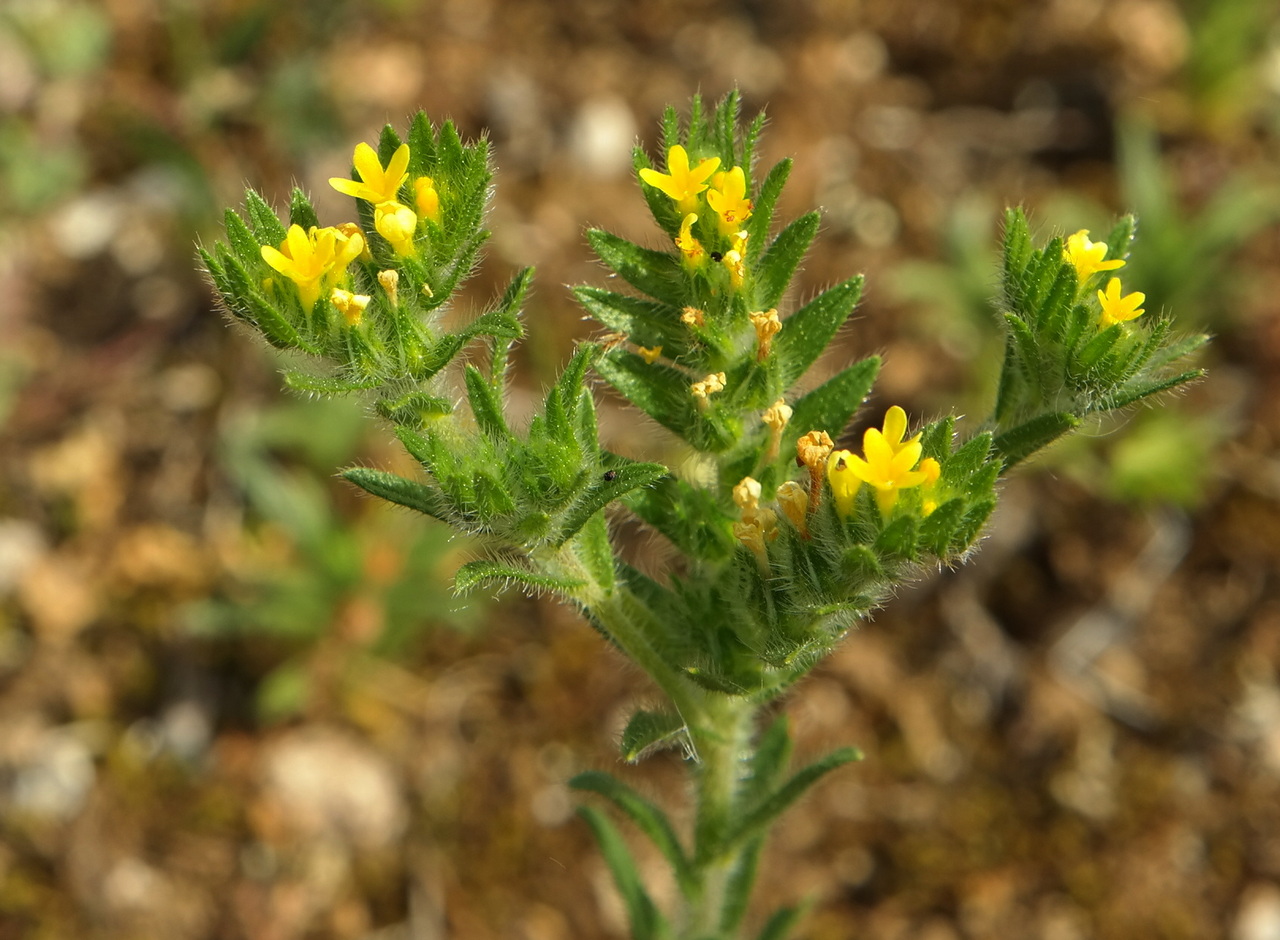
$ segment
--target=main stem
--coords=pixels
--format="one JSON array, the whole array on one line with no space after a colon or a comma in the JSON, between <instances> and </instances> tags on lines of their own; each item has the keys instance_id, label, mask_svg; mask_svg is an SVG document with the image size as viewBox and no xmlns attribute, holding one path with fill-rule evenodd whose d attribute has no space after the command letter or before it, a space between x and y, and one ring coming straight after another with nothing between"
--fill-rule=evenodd
<instances>
[{"instance_id":1,"label":"main stem","mask_svg":"<svg viewBox=\"0 0 1280 940\"><path fill-rule=\"evenodd\" d=\"M693 861L699 890L689 901L680 936L684 940L728 937L724 932L729 883L744 847L728 850L725 843L737 813L743 772L753 736L756 706L747 699L717 694L707 694L699 726L688 725L697 760L690 768L695 784L696 813L694 829Z\"/></svg>"},{"instance_id":2,"label":"main stem","mask_svg":"<svg viewBox=\"0 0 1280 940\"><path fill-rule=\"evenodd\" d=\"M641 600L622 587L595 585L579 599L592 617L620 648L647 672L669 697L686 723L695 758L688 765L694 781L695 817L691 860L696 883L678 923L680 940L708 940L728 937L726 919L730 882L747 847L729 848L725 842L738 812L743 770L752 746L758 707L751 699L707 691L671 667L650 642L648 620L655 616Z\"/></svg>"}]
</instances>

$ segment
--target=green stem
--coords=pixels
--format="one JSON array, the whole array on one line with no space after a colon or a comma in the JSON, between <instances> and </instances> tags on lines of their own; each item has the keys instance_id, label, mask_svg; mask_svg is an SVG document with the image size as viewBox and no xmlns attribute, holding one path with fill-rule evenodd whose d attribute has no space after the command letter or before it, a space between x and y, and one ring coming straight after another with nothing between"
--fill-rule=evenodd
<instances>
[{"instance_id":1,"label":"green stem","mask_svg":"<svg viewBox=\"0 0 1280 940\"><path fill-rule=\"evenodd\" d=\"M704 690L673 667L652 644L650 637L658 634L654 613L636 596L622 587L607 588L594 582L578 599L608 636L664 690L685 722L696 759L687 764L693 777L696 807L691 861L696 888L690 895L678 926L680 940L706 940L726 937L725 922L731 901L728 890L733 874L750 848L749 843L729 849L726 844L733 822L738 814L743 771L753 742L758 706L749 699Z\"/></svg>"},{"instance_id":2,"label":"green stem","mask_svg":"<svg viewBox=\"0 0 1280 940\"><path fill-rule=\"evenodd\" d=\"M724 922L730 899L727 894L728 884L746 846L727 851L725 844L738 809L743 768L751 745L757 708L749 699L708 694L700 725L688 728L698 760L690 769L695 778L696 810L693 863L697 875L698 891L690 900L680 937L695 940L723 936Z\"/></svg>"},{"instance_id":3,"label":"green stem","mask_svg":"<svg viewBox=\"0 0 1280 940\"><path fill-rule=\"evenodd\" d=\"M704 707L705 693L677 670L657 651L646 634L646 621L654 619L654 615L642 601L624 588L615 588L607 593L599 592L581 600L588 613L627 656L639 665L669 697L681 716L690 726L697 721Z\"/></svg>"}]
</instances>

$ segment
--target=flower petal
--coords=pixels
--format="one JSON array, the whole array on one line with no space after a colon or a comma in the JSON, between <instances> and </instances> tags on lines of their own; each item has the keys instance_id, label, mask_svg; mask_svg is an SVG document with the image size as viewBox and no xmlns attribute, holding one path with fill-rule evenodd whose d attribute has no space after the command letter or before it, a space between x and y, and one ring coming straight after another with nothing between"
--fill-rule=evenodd
<instances>
[{"instance_id":1,"label":"flower petal","mask_svg":"<svg viewBox=\"0 0 1280 940\"><path fill-rule=\"evenodd\" d=\"M907 416L905 412L900 406L893 405L886 412L883 427L883 437L896 449L900 447L907 429Z\"/></svg>"}]
</instances>

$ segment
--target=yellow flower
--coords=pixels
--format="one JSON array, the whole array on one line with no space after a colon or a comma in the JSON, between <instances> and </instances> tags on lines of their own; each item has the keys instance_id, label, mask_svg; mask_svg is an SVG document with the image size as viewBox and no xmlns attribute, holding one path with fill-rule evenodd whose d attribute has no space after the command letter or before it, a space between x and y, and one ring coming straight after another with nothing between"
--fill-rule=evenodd
<instances>
[{"instance_id":1,"label":"yellow flower","mask_svg":"<svg viewBox=\"0 0 1280 940\"><path fill-rule=\"evenodd\" d=\"M880 432L895 454L908 445L917 442L921 436L920 432L909 440L904 440L908 424L907 415L901 407L895 405L890 407L886 412L882 431Z\"/></svg>"},{"instance_id":2,"label":"yellow flower","mask_svg":"<svg viewBox=\"0 0 1280 940\"><path fill-rule=\"evenodd\" d=\"M746 244L749 234L745 229L736 233L732 237L730 250L725 252L722 259L724 266L729 270L731 282L734 287L741 287L745 277L745 252Z\"/></svg>"},{"instance_id":3,"label":"yellow flower","mask_svg":"<svg viewBox=\"0 0 1280 940\"><path fill-rule=\"evenodd\" d=\"M1066 240L1063 253L1064 259L1070 262L1076 269L1079 281L1082 283L1097 272L1117 269L1126 263L1119 259L1103 261L1108 249L1106 243L1090 241L1088 230L1081 230L1069 236Z\"/></svg>"},{"instance_id":4,"label":"yellow flower","mask_svg":"<svg viewBox=\"0 0 1280 940\"><path fill-rule=\"evenodd\" d=\"M932 458L924 458L918 465L917 470L927 475L921 485L922 495L922 514L926 517L936 510L938 502L934 491L941 475L941 466L938 461Z\"/></svg>"},{"instance_id":5,"label":"yellow flower","mask_svg":"<svg viewBox=\"0 0 1280 940\"><path fill-rule=\"evenodd\" d=\"M1145 300L1145 293L1136 292L1123 296L1120 279L1114 277L1109 280L1105 292L1100 289L1097 293L1102 310L1101 324L1104 328L1115 324L1133 319L1146 312L1140 306Z\"/></svg>"},{"instance_id":6,"label":"yellow flower","mask_svg":"<svg viewBox=\"0 0 1280 940\"><path fill-rule=\"evenodd\" d=\"M422 176L414 180L415 206L419 215L438 225L441 223L440 201L438 192L431 177Z\"/></svg>"},{"instance_id":7,"label":"yellow flower","mask_svg":"<svg viewBox=\"0 0 1280 940\"><path fill-rule=\"evenodd\" d=\"M691 227L698 217L696 213L687 213L683 219L679 233L675 239L675 243L682 253L686 263L692 266L699 265L705 257L705 252L699 240L692 234Z\"/></svg>"},{"instance_id":8,"label":"yellow flower","mask_svg":"<svg viewBox=\"0 0 1280 940\"><path fill-rule=\"evenodd\" d=\"M691 306L687 306L683 308L681 316L681 322L690 327L701 328L705 326L705 313L701 309Z\"/></svg>"},{"instance_id":9,"label":"yellow flower","mask_svg":"<svg viewBox=\"0 0 1280 940\"><path fill-rule=\"evenodd\" d=\"M891 511L901 490L923 484L933 477L932 468L915 469L921 458L922 446L918 435L907 441L902 440L905 430L905 413L900 417L892 407L886 415L883 429L870 428L864 433L863 446L864 458L860 458L847 451L833 453L828 466L828 476L834 493L838 487L856 494L857 486L851 482L855 479L875 487L878 507L884 515ZM852 509L852 495L849 496L849 509ZM840 501L837 496L837 507L839 512Z\"/></svg>"},{"instance_id":10,"label":"yellow flower","mask_svg":"<svg viewBox=\"0 0 1280 940\"><path fill-rule=\"evenodd\" d=\"M412 255L414 250L413 241L417 223L417 217L411 209L397 202L391 201L379 203L375 208L374 222L375 228L392 246L396 253L401 256Z\"/></svg>"},{"instance_id":11,"label":"yellow flower","mask_svg":"<svg viewBox=\"0 0 1280 940\"><path fill-rule=\"evenodd\" d=\"M345 222L334 227L340 237L349 239L355 237L359 237L362 248L358 256L359 260L366 261L371 260L372 256L362 230L357 223L351 222Z\"/></svg>"},{"instance_id":12,"label":"yellow flower","mask_svg":"<svg viewBox=\"0 0 1280 940\"><path fill-rule=\"evenodd\" d=\"M354 327L360 323L363 313L372 299L369 295L361 295L339 288L335 288L331 291L330 300L344 317L348 325Z\"/></svg>"},{"instance_id":13,"label":"yellow flower","mask_svg":"<svg viewBox=\"0 0 1280 940\"><path fill-rule=\"evenodd\" d=\"M649 185L658 189L675 201L682 212L688 213L697 205L697 195L707 189L706 181L718 168L721 160L717 157L703 159L696 167L691 169L687 152L682 145L674 145L667 152L667 174L648 168L639 169L640 178Z\"/></svg>"},{"instance_id":14,"label":"yellow flower","mask_svg":"<svg viewBox=\"0 0 1280 940\"><path fill-rule=\"evenodd\" d=\"M341 178L330 178L329 183L336 190L346 195L376 204L397 201L400 187L406 179L410 150L408 144L402 144L392 156L385 170L374 149L365 142L356 146L353 156L353 165L362 182Z\"/></svg>"},{"instance_id":15,"label":"yellow flower","mask_svg":"<svg viewBox=\"0 0 1280 940\"><path fill-rule=\"evenodd\" d=\"M742 168L736 166L728 171L716 174L706 195L708 205L719 215L721 234L729 234L738 230L751 215L753 204L746 196L745 174Z\"/></svg>"},{"instance_id":16,"label":"yellow flower","mask_svg":"<svg viewBox=\"0 0 1280 940\"><path fill-rule=\"evenodd\" d=\"M288 230L286 238L279 248L263 245L260 250L263 260L276 271L292 280L297 287L303 308L309 312L330 285L364 249L364 238L357 233L346 234L334 228L311 228L309 232L294 223Z\"/></svg>"},{"instance_id":17,"label":"yellow flower","mask_svg":"<svg viewBox=\"0 0 1280 940\"><path fill-rule=\"evenodd\" d=\"M853 512L854 500L862 482L852 471L850 461L854 455L849 451L844 449L831 452L827 466L827 478L835 503L837 514L843 519L847 519Z\"/></svg>"},{"instance_id":18,"label":"yellow flower","mask_svg":"<svg viewBox=\"0 0 1280 940\"><path fill-rule=\"evenodd\" d=\"M659 345L651 348L641 346L637 346L637 352L645 362L647 364L653 364L661 355L663 347Z\"/></svg>"}]
</instances>

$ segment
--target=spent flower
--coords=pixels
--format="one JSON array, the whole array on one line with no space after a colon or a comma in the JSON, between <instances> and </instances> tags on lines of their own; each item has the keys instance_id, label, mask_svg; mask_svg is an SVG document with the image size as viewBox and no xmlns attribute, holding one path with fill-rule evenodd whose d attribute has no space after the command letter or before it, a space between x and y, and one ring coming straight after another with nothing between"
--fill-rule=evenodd
<instances>
[{"instance_id":1,"label":"spent flower","mask_svg":"<svg viewBox=\"0 0 1280 940\"><path fill-rule=\"evenodd\" d=\"M330 301L342 315L348 325L354 327L360 323L364 311L372 300L370 296L357 294L341 288L334 288L330 294Z\"/></svg>"}]
</instances>

